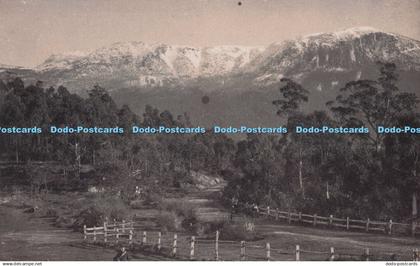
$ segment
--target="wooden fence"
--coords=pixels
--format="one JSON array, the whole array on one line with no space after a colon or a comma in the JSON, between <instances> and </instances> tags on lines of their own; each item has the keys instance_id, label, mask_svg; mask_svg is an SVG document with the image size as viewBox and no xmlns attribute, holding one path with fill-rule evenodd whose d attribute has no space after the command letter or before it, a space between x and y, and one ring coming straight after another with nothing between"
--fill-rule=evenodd
<instances>
[{"instance_id":1,"label":"wooden fence","mask_svg":"<svg viewBox=\"0 0 420 266\"><path fill-rule=\"evenodd\" d=\"M101 226L88 228L84 225L84 241L92 241L96 244L105 244L111 246L125 246L131 250L141 250L180 260L264 260L268 261L273 260L381 260L417 260L419 254L418 250L414 250L405 254L371 254L369 247L357 253L350 253L346 250L337 251L333 246L326 250L310 250L302 249L300 245L292 246L285 248L281 248L273 247L269 242L265 243L255 242L220 240L220 233L216 230L214 239L205 239L194 236L183 236L176 233L165 233L153 231L143 231L139 233L135 232L133 222L127 222L123 221L110 224L105 223ZM318 222L325 222L321 218ZM282 212L278 212L280 218Z\"/></svg>"},{"instance_id":2,"label":"wooden fence","mask_svg":"<svg viewBox=\"0 0 420 266\"><path fill-rule=\"evenodd\" d=\"M281 211L277 209L271 209L269 206L265 208L259 207L256 205L252 205L255 207L249 206L245 206L251 208L260 216L266 217L271 219L287 221L288 224L294 223L307 224L315 226L321 226L341 228L347 230L362 230L366 232L379 232L390 235L395 234L402 234L406 235L410 233L413 237L420 233L415 220L411 224L394 222L390 220L386 222L382 221L373 221L368 218L365 220L352 219L348 217L344 218L339 218L332 215L327 217L314 214L313 215L293 212L289 211Z\"/></svg>"},{"instance_id":3,"label":"wooden fence","mask_svg":"<svg viewBox=\"0 0 420 266\"><path fill-rule=\"evenodd\" d=\"M95 226L88 229L85 224L83 228L84 234L84 239L87 240L89 236L92 236L93 241L96 242L100 238L102 238L103 242L106 243L113 240L117 243L121 240L128 240L129 243L132 243L134 232L134 222L124 222L126 221L119 222L115 221L111 224L104 222L102 226Z\"/></svg>"}]
</instances>

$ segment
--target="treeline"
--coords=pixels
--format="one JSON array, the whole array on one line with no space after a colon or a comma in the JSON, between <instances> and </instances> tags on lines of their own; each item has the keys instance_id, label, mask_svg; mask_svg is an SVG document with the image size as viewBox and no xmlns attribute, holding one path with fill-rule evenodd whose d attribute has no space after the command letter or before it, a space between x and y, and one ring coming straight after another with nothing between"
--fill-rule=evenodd
<instances>
[{"instance_id":1,"label":"treeline","mask_svg":"<svg viewBox=\"0 0 420 266\"><path fill-rule=\"evenodd\" d=\"M152 190L158 190L170 187L177 187L190 183L189 172L198 170L215 173L231 160L235 143L221 134L215 135L209 133L202 135L177 135L173 134L157 135L134 135L130 133L119 134L51 134L44 130L42 134L1 134L0 139L0 155L2 161L22 162L28 165L26 172L16 177L27 181L9 180L9 183L27 184L35 182L44 188L48 188L48 183L55 183L61 178L60 188L79 188L81 183L80 172L88 166L93 166L96 170L89 182L113 187L130 192L136 183ZM128 106L118 107L105 89L98 86L89 91L87 98L83 98L68 91L65 87L53 88L44 88L41 82L26 87L20 77L5 81L0 81L0 127L40 127L46 130L51 126L61 127L65 126L74 127L78 126L91 127L123 127L129 129L134 125L156 127L162 125L167 127L190 126L189 116L185 114L174 118L169 111L162 111L147 105L142 117L133 113ZM32 167L31 161L54 161L63 166L62 173L56 169L56 173L34 173L36 167Z\"/></svg>"},{"instance_id":2,"label":"treeline","mask_svg":"<svg viewBox=\"0 0 420 266\"><path fill-rule=\"evenodd\" d=\"M250 136L245 140L238 143L237 150L233 163L235 170L231 172L231 179L225 193L231 197L239 197L239 201L278 207L283 210L287 209L323 215L333 214L343 216L383 219L396 218L401 219L412 219L412 206L416 209L417 196L420 186L419 168L420 134L376 134L377 126L393 127L403 126L420 127L420 116L416 111L418 101L416 95L402 92L397 88L398 77L396 65L389 63L379 63L379 74L377 80L360 80L349 82L340 90L336 100L327 103L327 111L301 112L302 107L308 100L309 92L300 85L289 79L282 79L284 85L280 88L281 98L272 102L278 109L278 114L287 120L288 129L292 129L297 126L364 127L369 128L369 134L298 134L291 132L279 138L267 136Z\"/></svg>"},{"instance_id":3,"label":"treeline","mask_svg":"<svg viewBox=\"0 0 420 266\"><path fill-rule=\"evenodd\" d=\"M41 134L37 135L0 135L1 159L28 162L35 160L59 162L71 169L61 175L51 175L51 181L61 176L65 185L80 183L80 172L76 171L77 164L93 165L96 170L94 177L95 183L129 191L137 184L155 193L159 193L166 188L181 187L191 183L191 171L199 171L223 176L229 182L224 192L224 200L229 206L231 198L238 198L240 202L254 203L322 215L335 215L377 219L408 219L412 217L412 207L417 201L417 192L420 188L419 167L420 142L418 134L376 134L377 126L403 126L420 127L420 117L417 111L418 101L416 95L399 91L396 65L389 63L379 63L377 80L360 80L349 82L341 89L335 101L328 102L326 110L304 113L302 109L309 97L309 92L299 84L290 79L283 79L280 91L280 99L273 101L281 118L286 122L289 129L299 126L368 127L370 134L296 134L291 129L288 134L278 135L250 134L243 140L235 142L224 135L208 133L195 135L172 134L142 135L92 135L86 134L64 135ZM97 86L90 91L87 98L82 98L63 87L44 89L41 83L25 87L21 79L17 78L0 84L0 126L32 127L67 126L130 127L134 124L142 126L192 126L187 114L175 117L169 112L147 106L142 116L135 115L127 105L119 108L104 89ZM29 171L28 180L38 175Z\"/></svg>"}]
</instances>

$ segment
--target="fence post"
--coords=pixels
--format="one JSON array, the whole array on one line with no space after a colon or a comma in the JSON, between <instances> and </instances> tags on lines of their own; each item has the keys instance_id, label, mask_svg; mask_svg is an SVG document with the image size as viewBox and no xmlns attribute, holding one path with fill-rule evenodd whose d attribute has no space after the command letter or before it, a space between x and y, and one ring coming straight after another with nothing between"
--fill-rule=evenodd
<instances>
[{"instance_id":1,"label":"fence post","mask_svg":"<svg viewBox=\"0 0 420 266\"><path fill-rule=\"evenodd\" d=\"M270 243L266 243L266 256L268 261L272 260L271 259L271 250Z\"/></svg>"},{"instance_id":2,"label":"fence post","mask_svg":"<svg viewBox=\"0 0 420 266\"><path fill-rule=\"evenodd\" d=\"M125 233L125 220L122 220L122 233Z\"/></svg>"},{"instance_id":3,"label":"fence post","mask_svg":"<svg viewBox=\"0 0 420 266\"><path fill-rule=\"evenodd\" d=\"M215 260L218 261L219 259L219 232L217 229L216 233L215 246Z\"/></svg>"},{"instance_id":4,"label":"fence post","mask_svg":"<svg viewBox=\"0 0 420 266\"><path fill-rule=\"evenodd\" d=\"M366 260L367 261L369 261L369 259L370 253L369 255L370 251L369 248L366 248L365 252Z\"/></svg>"},{"instance_id":5,"label":"fence post","mask_svg":"<svg viewBox=\"0 0 420 266\"><path fill-rule=\"evenodd\" d=\"M413 237L415 236L416 226L416 222L414 221L412 221L411 233Z\"/></svg>"},{"instance_id":6,"label":"fence post","mask_svg":"<svg viewBox=\"0 0 420 266\"><path fill-rule=\"evenodd\" d=\"M317 214L314 214L313 219L313 226L316 226L317 224Z\"/></svg>"},{"instance_id":7,"label":"fence post","mask_svg":"<svg viewBox=\"0 0 420 266\"><path fill-rule=\"evenodd\" d=\"M161 249L161 241L162 233L160 232L158 232L158 237L157 248L159 252Z\"/></svg>"},{"instance_id":8,"label":"fence post","mask_svg":"<svg viewBox=\"0 0 420 266\"><path fill-rule=\"evenodd\" d=\"M191 237L190 250L190 260L193 260L194 259L195 249L195 237L193 236Z\"/></svg>"},{"instance_id":9,"label":"fence post","mask_svg":"<svg viewBox=\"0 0 420 266\"><path fill-rule=\"evenodd\" d=\"M329 218L329 225L332 226L333 224L333 215L330 215Z\"/></svg>"},{"instance_id":10,"label":"fence post","mask_svg":"<svg viewBox=\"0 0 420 266\"><path fill-rule=\"evenodd\" d=\"M119 230L120 229L116 228L116 243L120 242L119 241Z\"/></svg>"},{"instance_id":11,"label":"fence post","mask_svg":"<svg viewBox=\"0 0 420 266\"><path fill-rule=\"evenodd\" d=\"M83 226L84 234L84 240L87 240L87 234L86 225Z\"/></svg>"},{"instance_id":12,"label":"fence post","mask_svg":"<svg viewBox=\"0 0 420 266\"><path fill-rule=\"evenodd\" d=\"M334 254L335 252L334 247L331 247L330 250L330 261L334 261L335 257Z\"/></svg>"},{"instance_id":13,"label":"fence post","mask_svg":"<svg viewBox=\"0 0 420 266\"><path fill-rule=\"evenodd\" d=\"M129 245L132 245L133 234L133 230L130 230L129 235Z\"/></svg>"},{"instance_id":14,"label":"fence post","mask_svg":"<svg viewBox=\"0 0 420 266\"><path fill-rule=\"evenodd\" d=\"M300 261L300 246L298 245L296 245L296 261Z\"/></svg>"},{"instance_id":15,"label":"fence post","mask_svg":"<svg viewBox=\"0 0 420 266\"><path fill-rule=\"evenodd\" d=\"M177 234L174 234L173 244L172 255L172 256L176 256L177 250Z\"/></svg>"},{"instance_id":16,"label":"fence post","mask_svg":"<svg viewBox=\"0 0 420 266\"><path fill-rule=\"evenodd\" d=\"M392 219L390 219L388 227L389 226L388 230L389 228L388 234L391 235L392 233Z\"/></svg>"},{"instance_id":17,"label":"fence post","mask_svg":"<svg viewBox=\"0 0 420 266\"><path fill-rule=\"evenodd\" d=\"M104 242L107 243L107 222L104 222L103 225L104 230L103 228L104 231Z\"/></svg>"},{"instance_id":18,"label":"fence post","mask_svg":"<svg viewBox=\"0 0 420 266\"><path fill-rule=\"evenodd\" d=\"M142 244L143 245L145 245L147 242L147 232L145 231L143 231Z\"/></svg>"},{"instance_id":19,"label":"fence post","mask_svg":"<svg viewBox=\"0 0 420 266\"><path fill-rule=\"evenodd\" d=\"M369 230L369 226L370 220L371 219L367 218L366 225L366 232L370 231Z\"/></svg>"},{"instance_id":20,"label":"fence post","mask_svg":"<svg viewBox=\"0 0 420 266\"><path fill-rule=\"evenodd\" d=\"M289 209L288 214L288 223L291 224L291 213Z\"/></svg>"},{"instance_id":21,"label":"fence post","mask_svg":"<svg viewBox=\"0 0 420 266\"><path fill-rule=\"evenodd\" d=\"M350 228L350 220L348 216L346 219L346 229L349 230Z\"/></svg>"},{"instance_id":22,"label":"fence post","mask_svg":"<svg viewBox=\"0 0 420 266\"><path fill-rule=\"evenodd\" d=\"M299 212L299 219L298 217L300 223L302 220L302 212Z\"/></svg>"},{"instance_id":23,"label":"fence post","mask_svg":"<svg viewBox=\"0 0 420 266\"><path fill-rule=\"evenodd\" d=\"M96 226L94 226L93 229L93 240L95 243L97 239L96 238Z\"/></svg>"},{"instance_id":24,"label":"fence post","mask_svg":"<svg viewBox=\"0 0 420 266\"><path fill-rule=\"evenodd\" d=\"M280 209L276 208L276 220L279 220L279 210Z\"/></svg>"},{"instance_id":25,"label":"fence post","mask_svg":"<svg viewBox=\"0 0 420 266\"><path fill-rule=\"evenodd\" d=\"M270 214L270 206L267 206L267 218L269 218Z\"/></svg>"},{"instance_id":26,"label":"fence post","mask_svg":"<svg viewBox=\"0 0 420 266\"><path fill-rule=\"evenodd\" d=\"M245 260L245 255L246 257L245 251L246 253L245 248L245 241L241 241L241 249L240 258L241 260Z\"/></svg>"}]
</instances>

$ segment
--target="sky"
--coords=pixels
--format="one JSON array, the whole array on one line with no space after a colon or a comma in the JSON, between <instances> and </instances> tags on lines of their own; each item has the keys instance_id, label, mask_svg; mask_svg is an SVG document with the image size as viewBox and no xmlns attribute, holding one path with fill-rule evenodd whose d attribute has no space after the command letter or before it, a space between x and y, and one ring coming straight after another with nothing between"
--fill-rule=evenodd
<instances>
[{"instance_id":1,"label":"sky","mask_svg":"<svg viewBox=\"0 0 420 266\"><path fill-rule=\"evenodd\" d=\"M352 27L369 26L385 31L396 33L420 40L420 0L70 0L0 0L0 64L6 64L33 67L39 64L52 54L63 53L74 51L90 51L116 42L137 41L197 46L232 45L242 45L247 46L264 45L314 33L337 31Z\"/></svg>"}]
</instances>

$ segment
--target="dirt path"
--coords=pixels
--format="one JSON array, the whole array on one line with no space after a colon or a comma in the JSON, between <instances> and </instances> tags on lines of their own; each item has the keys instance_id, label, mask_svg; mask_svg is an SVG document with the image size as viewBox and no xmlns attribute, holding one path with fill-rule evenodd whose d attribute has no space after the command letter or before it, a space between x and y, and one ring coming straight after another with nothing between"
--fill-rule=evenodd
<instances>
[{"instance_id":1,"label":"dirt path","mask_svg":"<svg viewBox=\"0 0 420 266\"><path fill-rule=\"evenodd\" d=\"M290 225L271 220L247 218L241 215L235 215L234 221L240 225L247 221L253 221L258 235L263 236L262 240L254 242L247 242L247 251L248 259L256 258L264 260L265 252L265 243L270 242L272 250L271 255L274 260L295 260L295 246L300 244L302 260L328 260L330 248L334 247L338 258L348 260L361 259L367 247L370 251L371 259L379 260L389 260L393 258L399 260L407 260L411 259L413 249L420 247L420 240L409 237L400 237L360 232L353 232L316 228L309 226ZM82 235L71 230L59 229L52 225L52 220L47 218L38 218L31 214L24 213L22 209L10 208L0 204L0 260L89 260L110 261L116 253L115 250L85 243L82 240ZM180 199L194 203L198 208L198 212L202 220L212 220L222 218L228 213L217 202L221 187L210 187L192 193ZM157 240L157 231L161 230L157 225L156 220L160 211L154 209L135 210L137 216L135 239L140 240L143 230L149 231L147 242L154 244ZM220 257L227 260L239 260L240 248L239 244L220 244ZM178 233L179 256L189 257L190 235ZM207 259L213 259L214 244L197 243L197 254ZM133 260L166 260L169 258L146 254L130 254ZM172 243L173 233L168 232L162 235L164 243L168 245Z\"/></svg>"},{"instance_id":2,"label":"dirt path","mask_svg":"<svg viewBox=\"0 0 420 266\"><path fill-rule=\"evenodd\" d=\"M234 221L239 224L249 221L255 222L257 234L263 237L264 240L247 243L251 246L256 246L265 247L266 242L270 242L272 248L284 251L284 252L273 250L272 255L273 259L280 260L295 260L295 248L298 244L302 250L301 257L302 260L326 260L329 256L330 248L334 247L336 254L336 258L341 258L346 260L361 259L367 248L369 248L371 259L380 260L391 260L391 258L399 260L410 260L412 255L412 250L420 246L420 240L409 237L401 237L391 236L361 232L351 232L339 230L333 230L318 228L314 228L310 226L290 225L260 218L256 219L250 218L246 218L241 215L235 215ZM193 192L181 199L194 203L197 207L200 220L209 221L224 217L229 214L228 211L222 208L215 203L218 194L222 188L220 187L211 187L199 191ZM140 216L143 217L143 230L159 230L154 222L155 218L157 214L156 210L139 210ZM223 247L224 259L234 259L240 248L234 246L226 245ZM264 248L260 249L248 247L249 254L264 258L265 253ZM211 253L213 248L210 244L209 247L203 247L204 257L209 257L206 253ZM188 240L183 244L188 245ZM187 240L187 236L182 235Z\"/></svg>"},{"instance_id":3,"label":"dirt path","mask_svg":"<svg viewBox=\"0 0 420 266\"><path fill-rule=\"evenodd\" d=\"M17 209L0 206L0 260L111 260L113 256L113 251L95 247L88 247L82 244L80 234L69 230L58 229L50 225L51 220L47 218L35 218L33 215L24 213L22 209Z\"/></svg>"},{"instance_id":4,"label":"dirt path","mask_svg":"<svg viewBox=\"0 0 420 266\"><path fill-rule=\"evenodd\" d=\"M51 219L45 218L38 218L30 214L23 213L23 209L17 209L5 207L0 205L0 260L27 260L31 261L38 260L46 261L53 260L64 260L69 261L86 260L111 261L116 254L115 250L94 245L83 243L81 234L68 229L58 229L51 224ZM133 260L160 260L163 258L151 256L147 256L140 254L130 254Z\"/></svg>"},{"instance_id":5,"label":"dirt path","mask_svg":"<svg viewBox=\"0 0 420 266\"><path fill-rule=\"evenodd\" d=\"M401 237L389 236L381 234L377 234L360 232L351 232L339 230L333 230L300 226L277 223L276 225L274 221L268 222L263 219L256 220L256 227L259 233L265 237L264 242L270 242L272 247L282 248L288 250L292 250L299 244L302 250L313 251L326 252L330 251L330 247L334 247L337 254L350 255L358 256L363 254L368 247L373 257L385 259L390 258L393 254L400 259L411 259L412 254L412 250L420 246L420 239L416 239L411 237ZM316 256L313 254L307 253L308 258L317 258L327 257L324 255Z\"/></svg>"}]
</instances>

